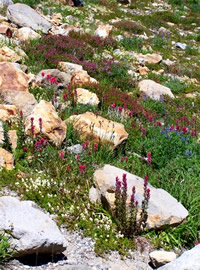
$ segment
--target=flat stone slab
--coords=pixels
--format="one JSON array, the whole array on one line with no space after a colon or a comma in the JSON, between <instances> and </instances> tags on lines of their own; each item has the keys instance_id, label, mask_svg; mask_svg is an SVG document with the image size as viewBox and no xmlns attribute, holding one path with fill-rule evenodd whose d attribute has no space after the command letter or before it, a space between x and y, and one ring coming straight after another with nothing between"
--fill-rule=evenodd
<instances>
[{"instance_id":1,"label":"flat stone slab","mask_svg":"<svg viewBox=\"0 0 200 270\"><path fill-rule=\"evenodd\" d=\"M7 12L7 18L12 22L16 24L21 27L29 27L34 30L36 31L39 30L46 34L47 34L51 27L51 25L49 22L33 9L27 5L18 3L17 4L11 5L8 7Z\"/></svg>"}]
</instances>

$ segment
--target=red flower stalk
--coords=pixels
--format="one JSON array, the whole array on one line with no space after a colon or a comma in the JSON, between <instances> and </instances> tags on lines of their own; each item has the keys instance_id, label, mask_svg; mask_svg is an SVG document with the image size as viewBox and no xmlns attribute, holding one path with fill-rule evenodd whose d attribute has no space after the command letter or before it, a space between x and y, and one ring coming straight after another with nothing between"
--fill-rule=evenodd
<instances>
[{"instance_id":1,"label":"red flower stalk","mask_svg":"<svg viewBox=\"0 0 200 270\"><path fill-rule=\"evenodd\" d=\"M119 112L122 112L123 108L121 106L119 107L118 108Z\"/></svg>"},{"instance_id":2,"label":"red flower stalk","mask_svg":"<svg viewBox=\"0 0 200 270\"><path fill-rule=\"evenodd\" d=\"M149 151L147 154L147 161L150 166L152 162L151 154Z\"/></svg>"},{"instance_id":3,"label":"red flower stalk","mask_svg":"<svg viewBox=\"0 0 200 270\"><path fill-rule=\"evenodd\" d=\"M87 149L89 145L89 141L86 141L86 142L82 144L84 150L86 150Z\"/></svg>"},{"instance_id":4,"label":"red flower stalk","mask_svg":"<svg viewBox=\"0 0 200 270\"><path fill-rule=\"evenodd\" d=\"M184 127L182 128L183 134L187 133L188 129L187 131L187 127Z\"/></svg>"},{"instance_id":5,"label":"red flower stalk","mask_svg":"<svg viewBox=\"0 0 200 270\"><path fill-rule=\"evenodd\" d=\"M39 122L40 134L42 131L42 118L39 118Z\"/></svg>"},{"instance_id":6,"label":"red flower stalk","mask_svg":"<svg viewBox=\"0 0 200 270\"><path fill-rule=\"evenodd\" d=\"M31 122L31 126L33 126L34 120L34 118L32 116L30 120Z\"/></svg>"},{"instance_id":7,"label":"red flower stalk","mask_svg":"<svg viewBox=\"0 0 200 270\"><path fill-rule=\"evenodd\" d=\"M146 187L148 183L148 176L145 176L144 179L144 187Z\"/></svg>"},{"instance_id":8,"label":"red flower stalk","mask_svg":"<svg viewBox=\"0 0 200 270\"><path fill-rule=\"evenodd\" d=\"M146 191L146 195L145 197L147 204L150 198L150 190L149 187Z\"/></svg>"},{"instance_id":9,"label":"red flower stalk","mask_svg":"<svg viewBox=\"0 0 200 270\"><path fill-rule=\"evenodd\" d=\"M64 101L68 100L67 99L68 94L66 92L63 96Z\"/></svg>"},{"instance_id":10,"label":"red flower stalk","mask_svg":"<svg viewBox=\"0 0 200 270\"><path fill-rule=\"evenodd\" d=\"M24 111L20 110L20 116L22 120L23 118L23 112Z\"/></svg>"},{"instance_id":11,"label":"red flower stalk","mask_svg":"<svg viewBox=\"0 0 200 270\"><path fill-rule=\"evenodd\" d=\"M94 152L97 152L98 148L98 144L96 142L94 145Z\"/></svg>"},{"instance_id":12,"label":"red flower stalk","mask_svg":"<svg viewBox=\"0 0 200 270\"><path fill-rule=\"evenodd\" d=\"M146 130L145 128L141 128L143 138L144 136L145 138Z\"/></svg>"},{"instance_id":13,"label":"red flower stalk","mask_svg":"<svg viewBox=\"0 0 200 270\"><path fill-rule=\"evenodd\" d=\"M31 127L31 132L32 136L34 136L34 132L35 126L33 124Z\"/></svg>"},{"instance_id":14,"label":"red flower stalk","mask_svg":"<svg viewBox=\"0 0 200 270\"><path fill-rule=\"evenodd\" d=\"M60 155L60 159L63 160L64 156L64 152L61 152Z\"/></svg>"},{"instance_id":15,"label":"red flower stalk","mask_svg":"<svg viewBox=\"0 0 200 270\"><path fill-rule=\"evenodd\" d=\"M81 173L85 173L86 171L86 165L79 165L79 169Z\"/></svg>"},{"instance_id":16,"label":"red flower stalk","mask_svg":"<svg viewBox=\"0 0 200 270\"><path fill-rule=\"evenodd\" d=\"M69 165L66 167L67 172L68 171L71 171L71 169Z\"/></svg>"},{"instance_id":17,"label":"red flower stalk","mask_svg":"<svg viewBox=\"0 0 200 270\"><path fill-rule=\"evenodd\" d=\"M153 121L153 117L151 115L149 118L149 122L152 123Z\"/></svg>"}]
</instances>

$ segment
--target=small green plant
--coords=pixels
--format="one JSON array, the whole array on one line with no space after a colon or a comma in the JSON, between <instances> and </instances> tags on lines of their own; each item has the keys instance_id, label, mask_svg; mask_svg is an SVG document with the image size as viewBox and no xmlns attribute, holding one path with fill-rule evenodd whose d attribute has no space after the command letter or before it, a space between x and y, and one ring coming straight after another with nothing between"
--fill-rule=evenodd
<instances>
[{"instance_id":1,"label":"small green plant","mask_svg":"<svg viewBox=\"0 0 200 270\"><path fill-rule=\"evenodd\" d=\"M17 149L23 149L25 138L26 138L25 133L25 129L23 116L23 112L21 111L20 111L20 115L18 120L17 133L17 139L18 137L17 144Z\"/></svg>"},{"instance_id":2,"label":"small green plant","mask_svg":"<svg viewBox=\"0 0 200 270\"><path fill-rule=\"evenodd\" d=\"M125 50L132 51L136 51L141 52L142 50L143 44L143 40L137 37L134 36L131 38L124 37L120 42L120 45L124 47Z\"/></svg>"},{"instance_id":3,"label":"small green plant","mask_svg":"<svg viewBox=\"0 0 200 270\"><path fill-rule=\"evenodd\" d=\"M126 174L123 174L122 181L123 182L120 181L118 177L116 177L116 181L115 202L115 215L119 231L121 231L124 236L129 238L133 238L134 236L139 234L143 232L145 230L148 216L147 210L150 197L150 189L147 188L148 181L148 177L144 177L144 199L142 202L141 211L139 220L137 220L138 216L138 202L135 198L135 186L133 186L132 190L132 194L130 199L129 208L129 210L127 206L127 178Z\"/></svg>"},{"instance_id":4,"label":"small green plant","mask_svg":"<svg viewBox=\"0 0 200 270\"><path fill-rule=\"evenodd\" d=\"M41 1L39 0L15 0L12 2L16 3L20 3L25 4L33 8L36 8L37 6Z\"/></svg>"},{"instance_id":5,"label":"small green plant","mask_svg":"<svg viewBox=\"0 0 200 270\"><path fill-rule=\"evenodd\" d=\"M12 150L12 148L8 132L8 125L5 121L5 123L3 123L4 137L3 144L2 146L5 150L10 151Z\"/></svg>"},{"instance_id":6,"label":"small green plant","mask_svg":"<svg viewBox=\"0 0 200 270\"><path fill-rule=\"evenodd\" d=\"M0 233L0 265L5 262L12 258L14 254L14 250L10 248L10 245L8 236L5 235L5 233Z\"/></svg>"}]
</instances>

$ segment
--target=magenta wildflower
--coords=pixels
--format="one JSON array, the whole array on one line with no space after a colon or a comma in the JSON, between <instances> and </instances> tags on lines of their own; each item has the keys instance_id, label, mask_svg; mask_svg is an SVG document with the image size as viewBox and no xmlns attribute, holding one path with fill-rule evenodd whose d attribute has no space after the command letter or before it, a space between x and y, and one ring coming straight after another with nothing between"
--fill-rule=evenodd
<instances>
[{"instance_id":1,"label":"magenta wildflower","mask_svg":"<svg viewBox=\"0 0 200 270\"><path fill-rule=\"evenodd\" d=\"M63 160L64 156L64 152L61 152L60 155L60 159Z\"/></svg>"},{"instance_id":2,"label":"magenta wildflower","mask_svg":"<svg viewBox=\"0 0 200 270\"><path fill-rule=\"evenodd\" d=\"M119 112L122 112L123 108L121 106L119 107L118 108Z\"/></svg>"},{"instance_id":3,"label":"magenta wildflower","mask_svg":"<svg viewBox=\"0 0 200 270\"><path fill-rule=\"evenodd\" d=\"M144 137L146 133L146 129L145 128L141 128L142 134L143 138Z\"/></svg>"},{"instance_id":4,"label":"magenta wildflower","mask_svg":"<svg viewBox=\"0 0 200 270\"><path fill-rule=\"evenodd\" d=\"M79 169L81 173L85 173L86 171L86 165L79 165Z\"/></svg>"},{"instance_id":5,"label":"magenta wildflower","mask_svg":"<svg viewBox=\"0 0 200 270\"><path fill-rule=\"evenodd\" d=\"M39 118L39 124L40 132L42 132L42 118Z\"/></svg>"},{"instance_id":6,"label":"magenta wildflower","mask_svg":"<svg viewBox=\"0 0 200 270\"><path fill-rule=\"evenodd\" d=\"M20 110L20 116L22 120L23 118L23 112L24 111Z\"/></svg>"},{"instance_id":7,"label":"magenta wildflower","mask_svg":"<svg viewBox=\"0 0 200 270\"><path fill-rule=\"evenodd\" d=\"M94 152L97 152L98 148L98 144L96 142L94 145Z\"/></svg>"},{"instance_id":8,"label":"magenta wildflower","mask_svg":"<svg viewBox=\"0 0 200 270\"><path fill-rule=\"evenodd\" d=\"M152 162L152 160L151 153L149 151L147 154L147 161L150 166Z\"/></svg>"}]
</instances>

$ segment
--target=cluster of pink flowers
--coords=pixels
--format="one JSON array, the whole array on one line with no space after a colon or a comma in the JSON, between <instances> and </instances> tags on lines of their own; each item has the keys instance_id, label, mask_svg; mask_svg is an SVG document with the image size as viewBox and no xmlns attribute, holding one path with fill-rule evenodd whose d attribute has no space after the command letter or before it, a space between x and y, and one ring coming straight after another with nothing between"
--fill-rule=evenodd
<instances>
[{"instance_id":1,"label":"cluster of pink flowers","mask_svg":"<svg viewBox=\"0 0 200 270\"><path fill-rule=\"evenodd\" d=\"M151 153L149 151L147 154L147 159L148 165L151 165L152 164L152 160Z\"/></svg>"},{"instance_id":2,"label":"cluster of pink flowers","mask_svg":"<svg viewBox=\"0 0 200 270\"><path fill-rule=\"evenodd\" d=\"M122 162L126 161L127 163L128 161L128 157L126 155L125 159L123 156L121 159Z\"/></svg>"},{"instance_id":3,"label":"cluster of pink flowers","mask_svg":"<svg viewBox=\"0 0 200 270\"><path fill-rule=\"evenodd\" d=\"M60 152L59 157L60 155L60 160L63 160L65 154L63 153L65 152Z\"/></svg>"},{"instance_id":4,"label":"cluster of pink flowers","mask_svg":"<svg viewBox=\"0 0 200 270\"><path fill-rule=\"evenodd\" d=\"M85 173L86 171L86 165L81 165L80 163L79 168L79 169L81 173Z\"/></svg>"},{"instance_id":5,"label":"cluster of pink flowers","mask_svg":"<svg viewBox=\"0 0 200 270\"><path fill-rule=\"evenodd\" d=\"M96 153L98 149L98 144L96 142L94 145L94 152Z\"/></svg>"},{"instance_id":6,"label":"cluster of pink flowers","mask_svg":"<svg viewBox=\"0 0 200 270\"><path fill-rule=\"evenodd\" d=\"M82 145L82 146L84 150L88 149L89 143L89 141L85 141Z\"/></svg>"},{"instance_id":7,"label":"cluster of pink flowers","mask_svg":"<svg viewBox=\"0 0 200 270\"><path fill-rule=\"evenodd\" d=\"M35 149L39 149L40 152L42 152L44 146L47 146L48 142L48 140L43 138L39 139L41 140L36 141L35 145Z\"/></svg>"},{"instance_id":8,"label":"cluster of pink flowers","mask_svg":"<svg viewBox=\"0 0 200 270\"><path fill-rule=\"evenodd\" d=\"M56 77L52 76L48 74L47 73L45 80L46 78L46 81L52 84L54 84L58 85L58 81L57 81ZM45 75L45 73L43 72L41 74L43 78Z\"/></svg>"}]
</instances>

